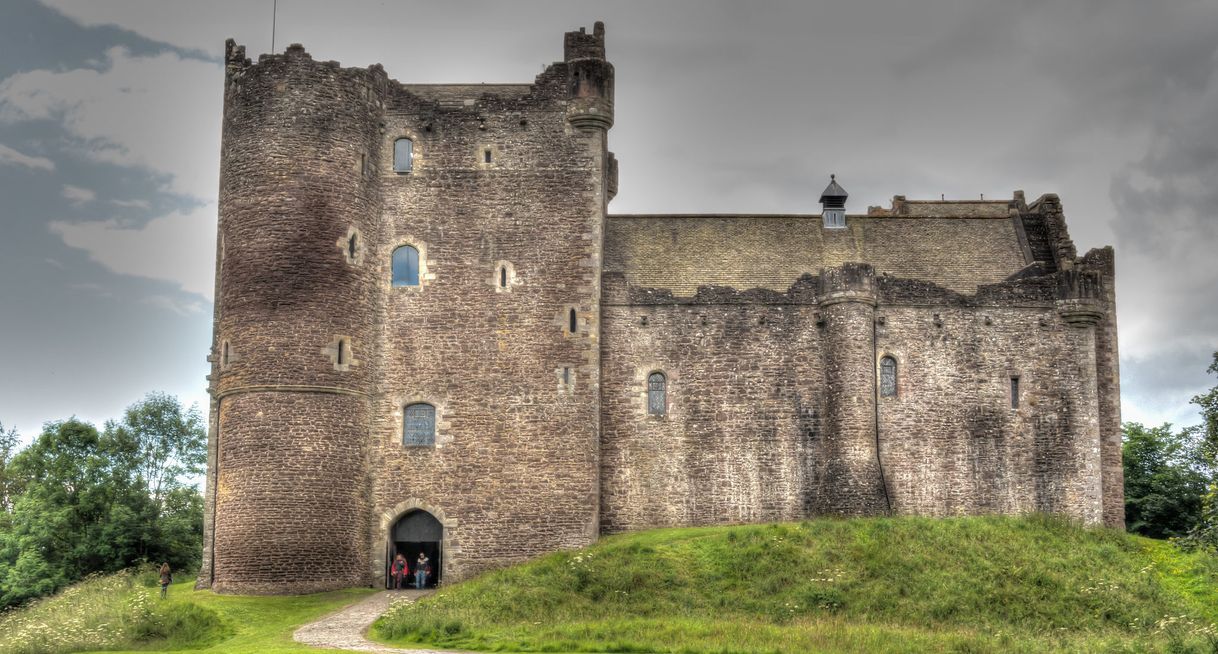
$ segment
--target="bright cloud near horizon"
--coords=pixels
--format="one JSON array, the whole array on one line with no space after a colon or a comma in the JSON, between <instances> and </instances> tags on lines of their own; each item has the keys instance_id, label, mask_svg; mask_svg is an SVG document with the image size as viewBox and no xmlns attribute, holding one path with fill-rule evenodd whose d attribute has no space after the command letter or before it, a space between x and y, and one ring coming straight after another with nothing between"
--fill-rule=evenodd
<instances>
[{"instance_id":1,"label":"bright cloud near horizon","mask_svg":"<svg viewBox=\"0 0 1218 654\"><path fill-rule=\"evenodd\" d=\"M736 3L687 0L650 3L453 1L448 3L279 1L275 50L302 42L314 57L362 67L377 62L401 82L526 82L562 54L562 32L605 20L608 56L617 69L616 123L609 140L621 163L620 192L609 209L617 213L708 212L812 213L829 171L849 190L852 211L888 204L892 195L925 198L1009 197L1014 189L1060 195L1079 251L1112 243L1117 251L1123 418L1153 424L1198 422L1188 398L1218 381L1204 372L1218 346L1218 312L1211 288L1218 277L1218 29L1218 3L1198 1L1082 3L935 0L897 4L871 0L820 6L799 2ZM10 233L0 243L0 337L11 346L0 382L0 422L32 438L45 422L75 415L100 424L149 391L165 390L206 409L220 141L223 39L234 36L254 58L271 49L271 2L128 0L15 0L0 6L0 184L6 202L0 214Z\"/></svg>"}]
</instances>

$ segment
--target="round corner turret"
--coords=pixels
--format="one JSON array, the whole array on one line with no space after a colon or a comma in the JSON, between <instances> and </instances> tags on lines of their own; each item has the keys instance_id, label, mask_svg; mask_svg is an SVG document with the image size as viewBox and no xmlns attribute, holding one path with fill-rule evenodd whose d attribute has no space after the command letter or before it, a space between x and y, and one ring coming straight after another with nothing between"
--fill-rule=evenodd
<instances>
[{"instance_id":1,"label":"round corner turret","mask_svg":"<svg viewBox=\"0 0 1218 654\"><path fill-rule=\"evenodd\" d=\"M614 67L605 58L605 25L598 20L592 34L587 34L585 28L564 34L564 57L568 71L568 93L570 100L568 108L568 121L580 130L610 129L613 124Z\"/></svg>"}]
</instances>

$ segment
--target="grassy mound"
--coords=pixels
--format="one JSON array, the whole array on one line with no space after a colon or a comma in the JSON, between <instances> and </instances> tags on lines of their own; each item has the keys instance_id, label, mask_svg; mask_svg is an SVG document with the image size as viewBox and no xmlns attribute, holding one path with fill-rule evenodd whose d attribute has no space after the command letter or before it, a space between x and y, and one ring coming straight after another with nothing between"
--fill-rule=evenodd
<instances>
[{"instance_id":1,"label":"grassy mound","mask_svg":"<svg viewBox=\"0 0 1218 654\"><path fill-rule=\"evenodd\" d=\"M178 651L259 654L317 651L293 642L290 635L299 626L354 601L372 591L356 589L296 597L262 597L217 595L208 591L193 591L193 579L170 586L168 599L161 601L155 573L124 572L113 575L89 578L53 596L0 615L0 654L53 654L88 651Z\"/></svg>"},{"instance_id":2,"label":"grassy mound","mask_svg":"<svg viewBox=\"0 0 1218 654\"><path fill-rule=\"evenodd\" d=\"M450 587L421 602L396 606L374 626L373 636L395 644L420 643L444 647L501 651L740 653L919 651L1009 652L1013 651L1218 652L1218 560L1208 554L1179 552L1169 544L1102 529L1082 529L1056 519L987 517L951 519L891 518L810 521L793 524L659 530L608 538L582 551L559 553Z\"/></svg>"}]
</instances>

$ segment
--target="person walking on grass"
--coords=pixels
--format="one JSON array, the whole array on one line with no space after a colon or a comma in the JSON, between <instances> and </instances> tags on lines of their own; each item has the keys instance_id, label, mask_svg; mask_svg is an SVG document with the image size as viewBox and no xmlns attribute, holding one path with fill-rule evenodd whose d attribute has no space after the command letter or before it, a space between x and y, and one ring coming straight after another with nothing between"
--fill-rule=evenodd
<instances>
[{"instance_id":1,"label":"person walking on grass","mask_svg":"<svg viewBox=\"0 0 1218 654\"><path fill-rule=\"evenodd\" d=\"M415 578L416 576L416 588L421 590L425 587L430 569L430 561L424 552L420 552L416 565Z\"/></svg>"},{"instance_id":2,"label":"person walking on grass","mask_svg":"<svg viewBox=\"0 0 1218 654\"><path fill-rule=\"evenodd\" d=\"M159 573L161 588L160 597L164 600L167 596L167 590L170 583L172 583L172 578L169 564L166 562L159 568Z\"/></svg>"},{"instance_id":3,"label":"person walking on grass","mask_svg":"<svg viewBox=\"0 0 1218 654\"><path fill-rule=\"evenodd\" d=\"M402 554L398 553L395 558L392 565L392 576L394 580L394 590L401 590L403 586L403 580L407 573L407 562Z\"/></svg>"}]
</instances>

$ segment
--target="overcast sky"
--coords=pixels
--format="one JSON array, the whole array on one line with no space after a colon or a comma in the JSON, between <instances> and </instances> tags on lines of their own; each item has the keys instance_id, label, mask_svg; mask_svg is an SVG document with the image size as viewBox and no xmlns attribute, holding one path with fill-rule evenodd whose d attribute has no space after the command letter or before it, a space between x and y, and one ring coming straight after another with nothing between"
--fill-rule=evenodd
<instances>
[{"instance_id":1,"label":"overcast sky","mask_svg":"<svg viewBox=\"0 0 1218 654\"><path fill-rule=\"evenodd\" d=\"M888 204L894 194L927 199L1010 198L1013 190L1060 194L1079 253L1107 243L1116 246L1124 419L1192 425L1199 420L1188 398L1218 381L1204 372L1218 346L1218 221L1218 2L1116 0L1064 2L1029 0L947 0L927 2L644 2L350 2L279 0L275 50L299 41L315 58L360 67L379 62L400 82L530 82L545 64L562 58L562 32L605 20L608 57L617 68L616 123L609 136L622 168L614 213L705 212L813 213L831 171L850 193L848 211ZM253 57L271 50L272 1L6 0L0 6L0 198L0 422L32 438L44 422L74 415L100 424L151 390L165 390L206 409L205 379L210 338L224 38L235 37Z\"/></svg>"}]
</instances>

